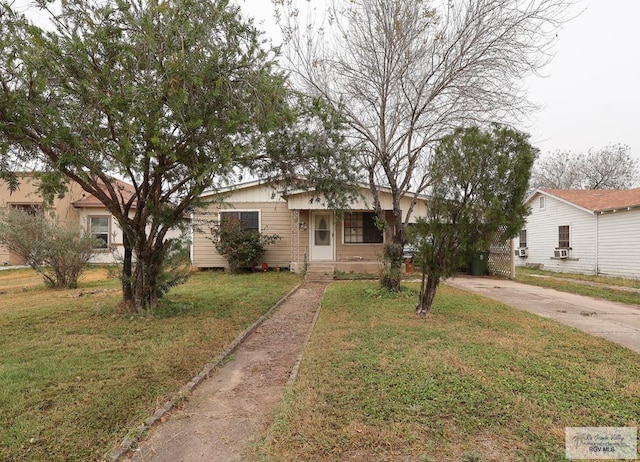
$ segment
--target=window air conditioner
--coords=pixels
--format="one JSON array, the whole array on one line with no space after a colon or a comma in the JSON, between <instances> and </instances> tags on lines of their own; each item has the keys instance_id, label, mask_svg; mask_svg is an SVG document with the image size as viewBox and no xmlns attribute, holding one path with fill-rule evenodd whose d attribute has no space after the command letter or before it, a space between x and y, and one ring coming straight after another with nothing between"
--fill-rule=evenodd
<instances>
[{"instance_id":1,"label":"window air conditioner","mask_svg":"<svg viewBox=\"0 0 640 462\"><path fill-rule=\"evenodd\" d=\"M527 249L528 248L522 247L519 248L515 250L515 255L519 257L527 257L528 254Z\"/></svg>"},{"instance_id":2,"label":"window air conditioner","mask_svg":"<svg viewBox=\"0 0 640 462\"><path fill-rule=\"evenodd\" d=\"M569 250L567 249L555 249L554 252L554 257L557 258L563 259L568 258L569 255L568 254Z\"/></svg>"}]
</instances>

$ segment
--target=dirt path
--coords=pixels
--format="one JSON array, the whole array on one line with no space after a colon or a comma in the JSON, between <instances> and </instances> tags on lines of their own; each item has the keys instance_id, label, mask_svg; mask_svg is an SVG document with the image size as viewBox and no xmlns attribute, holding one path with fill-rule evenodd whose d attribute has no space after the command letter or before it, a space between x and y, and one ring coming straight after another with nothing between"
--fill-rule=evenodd
<instances>
[{"instance_id":1,"label":"dirt path","mask_svg":"<svg viewBox=\"0 0 640 462\"><path fill-rule=\"evenodd\" d=\"M235 351L228 362L198 386L181 408L173 411L164 422L151 429L149 436L125 461L134 462L175 462L220 461L228 462L245 460L243 454L257 434L268 424L297 363L312 327L313 321L326 285L308 283L303 285L276 309L270 318L255 330Z\"/></svg>"}]
</instances>

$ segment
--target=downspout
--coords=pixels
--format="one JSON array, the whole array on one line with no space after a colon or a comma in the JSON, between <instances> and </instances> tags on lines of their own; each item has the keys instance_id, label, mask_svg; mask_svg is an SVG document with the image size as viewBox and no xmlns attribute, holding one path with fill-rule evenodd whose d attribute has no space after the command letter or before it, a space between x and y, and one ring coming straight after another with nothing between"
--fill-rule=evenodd
<instances>
[{"instance_id":1,"label":"downspout","mask_svg":"<svg viewBox=\"0 0 640 462\"><path fill-rule=\"evenodd\" d=\"M194 219L195 217L193 212L191 212L190 215L189 237L190 241L190 258L191 264L194 264Z\"/></svg>"},{"instance_id":2,"label":"downspout","mask_svg":"<svg viewBox=\"0 0 640 462\"><path fill-rule=\"evenodd\" d=\"M595 226L596 224L595 237L595 275L597 276L599 273L599 264L598 260L599 252L599 217L600 213L596 212L594 212L596 216L596 221Z\"/></svg>"}]
</instances>

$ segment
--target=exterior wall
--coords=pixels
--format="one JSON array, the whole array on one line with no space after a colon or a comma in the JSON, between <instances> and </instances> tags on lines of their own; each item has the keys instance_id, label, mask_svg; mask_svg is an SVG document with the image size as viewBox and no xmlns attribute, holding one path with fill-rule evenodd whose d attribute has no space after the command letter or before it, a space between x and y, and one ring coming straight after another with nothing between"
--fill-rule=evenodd
<instances>
[{"instance_id":1,"label":"exterior wall","mask_svg":"<svg viewBox=\"0 0 640 462\"><path fill-rule=\"evenodd\" d=\"M596 274L596 217L588 212L548 196L546 196L544 210L539 207L539 193L530 200L531 213L528 218L526 226L528 254L526 258L516 257L516 264L522 266L534 264L542 266L545 270L591 274ZM558 245L558 226L570 225L570 258L564 259L553 259L554 250Z\"/></svg>"},{"instance_id":2,"label":"exterior wall","mask_svg":"<svg viewBox=\"0 0 640 462\"><path fill-rule=\"evenodd\" d=\"M598 270L600 274L614 276L634 278L640 278L640 208L629 211L608 212L603 214L596 215L598 227Z\"/></svg>"},{"instance_id":3,"label":"exterior wall","mask_svg":"<svg viewBox=\"0 0 640 462\"><path fill-rule=\"evenodd\" d=\"M219 209L217 205L210 205L206 213L194 216L194 221L199 229L194 230L192 241L192 264L199 268L228 268L227 260L218 254L211 240L211 226L219 220L219 211L229 210L248 211L259 211L259 219L261 232L279 235L281 238L266 248L264 260L270 267L290 267L292 255L292 214L284 201L262 202L246 202L236 201L234 196L233 207L223 207Z\"/></svg>"},{"instance_id":4,"label":"exterior wall","mask_svg":"<svg viewBox=\"0 0 640 462\"><path fill-rule=\"evenodd\" d=\"M107 264L112 264L121 260L124 254L123 245L123 234L121 229L115 219L106 208L84 208L78 209L79 217L79 223L78 225L83 233L89 231L89 217L109 217L109 244L114 249L97 250L91 260L92 263Z\"/></svg>"},{"instance_id":5,"label":"exterior wall","mask_svg":"<svg viewBox=\"0 0 640 462\"><path fill-rule=\"evenodd\" d=\"M4 181L0 181L0 210L16 205L43 204L42 197L37 193L38 181L30 174L22 174L19 178L20 184L18 190L11 193L7 185ZM46 214L59 225L66 226L77 227L79 222L79 212L73 207L72 203L82 198L85 193L77 184L73 183L69 185L69 190L63 198L56 197L51 208L47 209ZM6 248L0 246L0 265L6 264L20 265L25 262L16 255L12 255Z\"/></svg>"}]
</instances>

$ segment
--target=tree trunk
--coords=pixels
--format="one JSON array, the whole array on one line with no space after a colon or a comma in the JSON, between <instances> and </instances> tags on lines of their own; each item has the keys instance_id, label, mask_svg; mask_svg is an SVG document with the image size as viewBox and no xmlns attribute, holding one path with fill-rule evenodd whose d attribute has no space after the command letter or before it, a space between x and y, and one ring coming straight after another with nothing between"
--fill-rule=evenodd
<instances>
[{"instance_id":1,"label":"tree trunk","mask_svg":"<svg viewBox=\"0 0 640 462\"><path fill-rule=\"evenodd\" d=\"M135 249L136 253L136 262L131 281L132 292L132 296L130 304L135 312L142 313L156 306L160 297L159 286L159 278L162 267L163 255L163 251L162 247L158 248L146 244Z\"/></svg>"},{"instance_id":2,"label":"tree trunk","mask_svg":"<svg viewBox=\"0 0 640 462\"><path fill-rule=\"evenodd\" d=\"M121 278L123 297L123 301L125 305L131 305L133 302L132 275L133 263L133 253L132 244L126 234L124 232L123 239L124 255L123 259L122 280Z\"/></svg>"},{"instance_id":3,"label":"tree trunk","mask_svg":"<svg viewBox=\"0 0 640 462\"><path fill-rule=\"evenodd\" d=\"M402 220L402 213L398 206L394 206L394 226L391 231L391 243L385 247L385 259L386 269L381 282L384 287L389 290L395 292L399 292L401 288L402 265L404 250L404 246L406 243L406 234Z\"/></svg>"},{"instance_id":4,"label":"tree trunk","mask_svg":"<svg viewBox=\"0 0 640 462\"><path fill-rule=\"evenodd\" d=\"M430 276L426 276L423 272L419 302L416 308L416 314L427 317L430 313L431 307L440 281L438 277Z\"/></svg>"}]
</instances>

